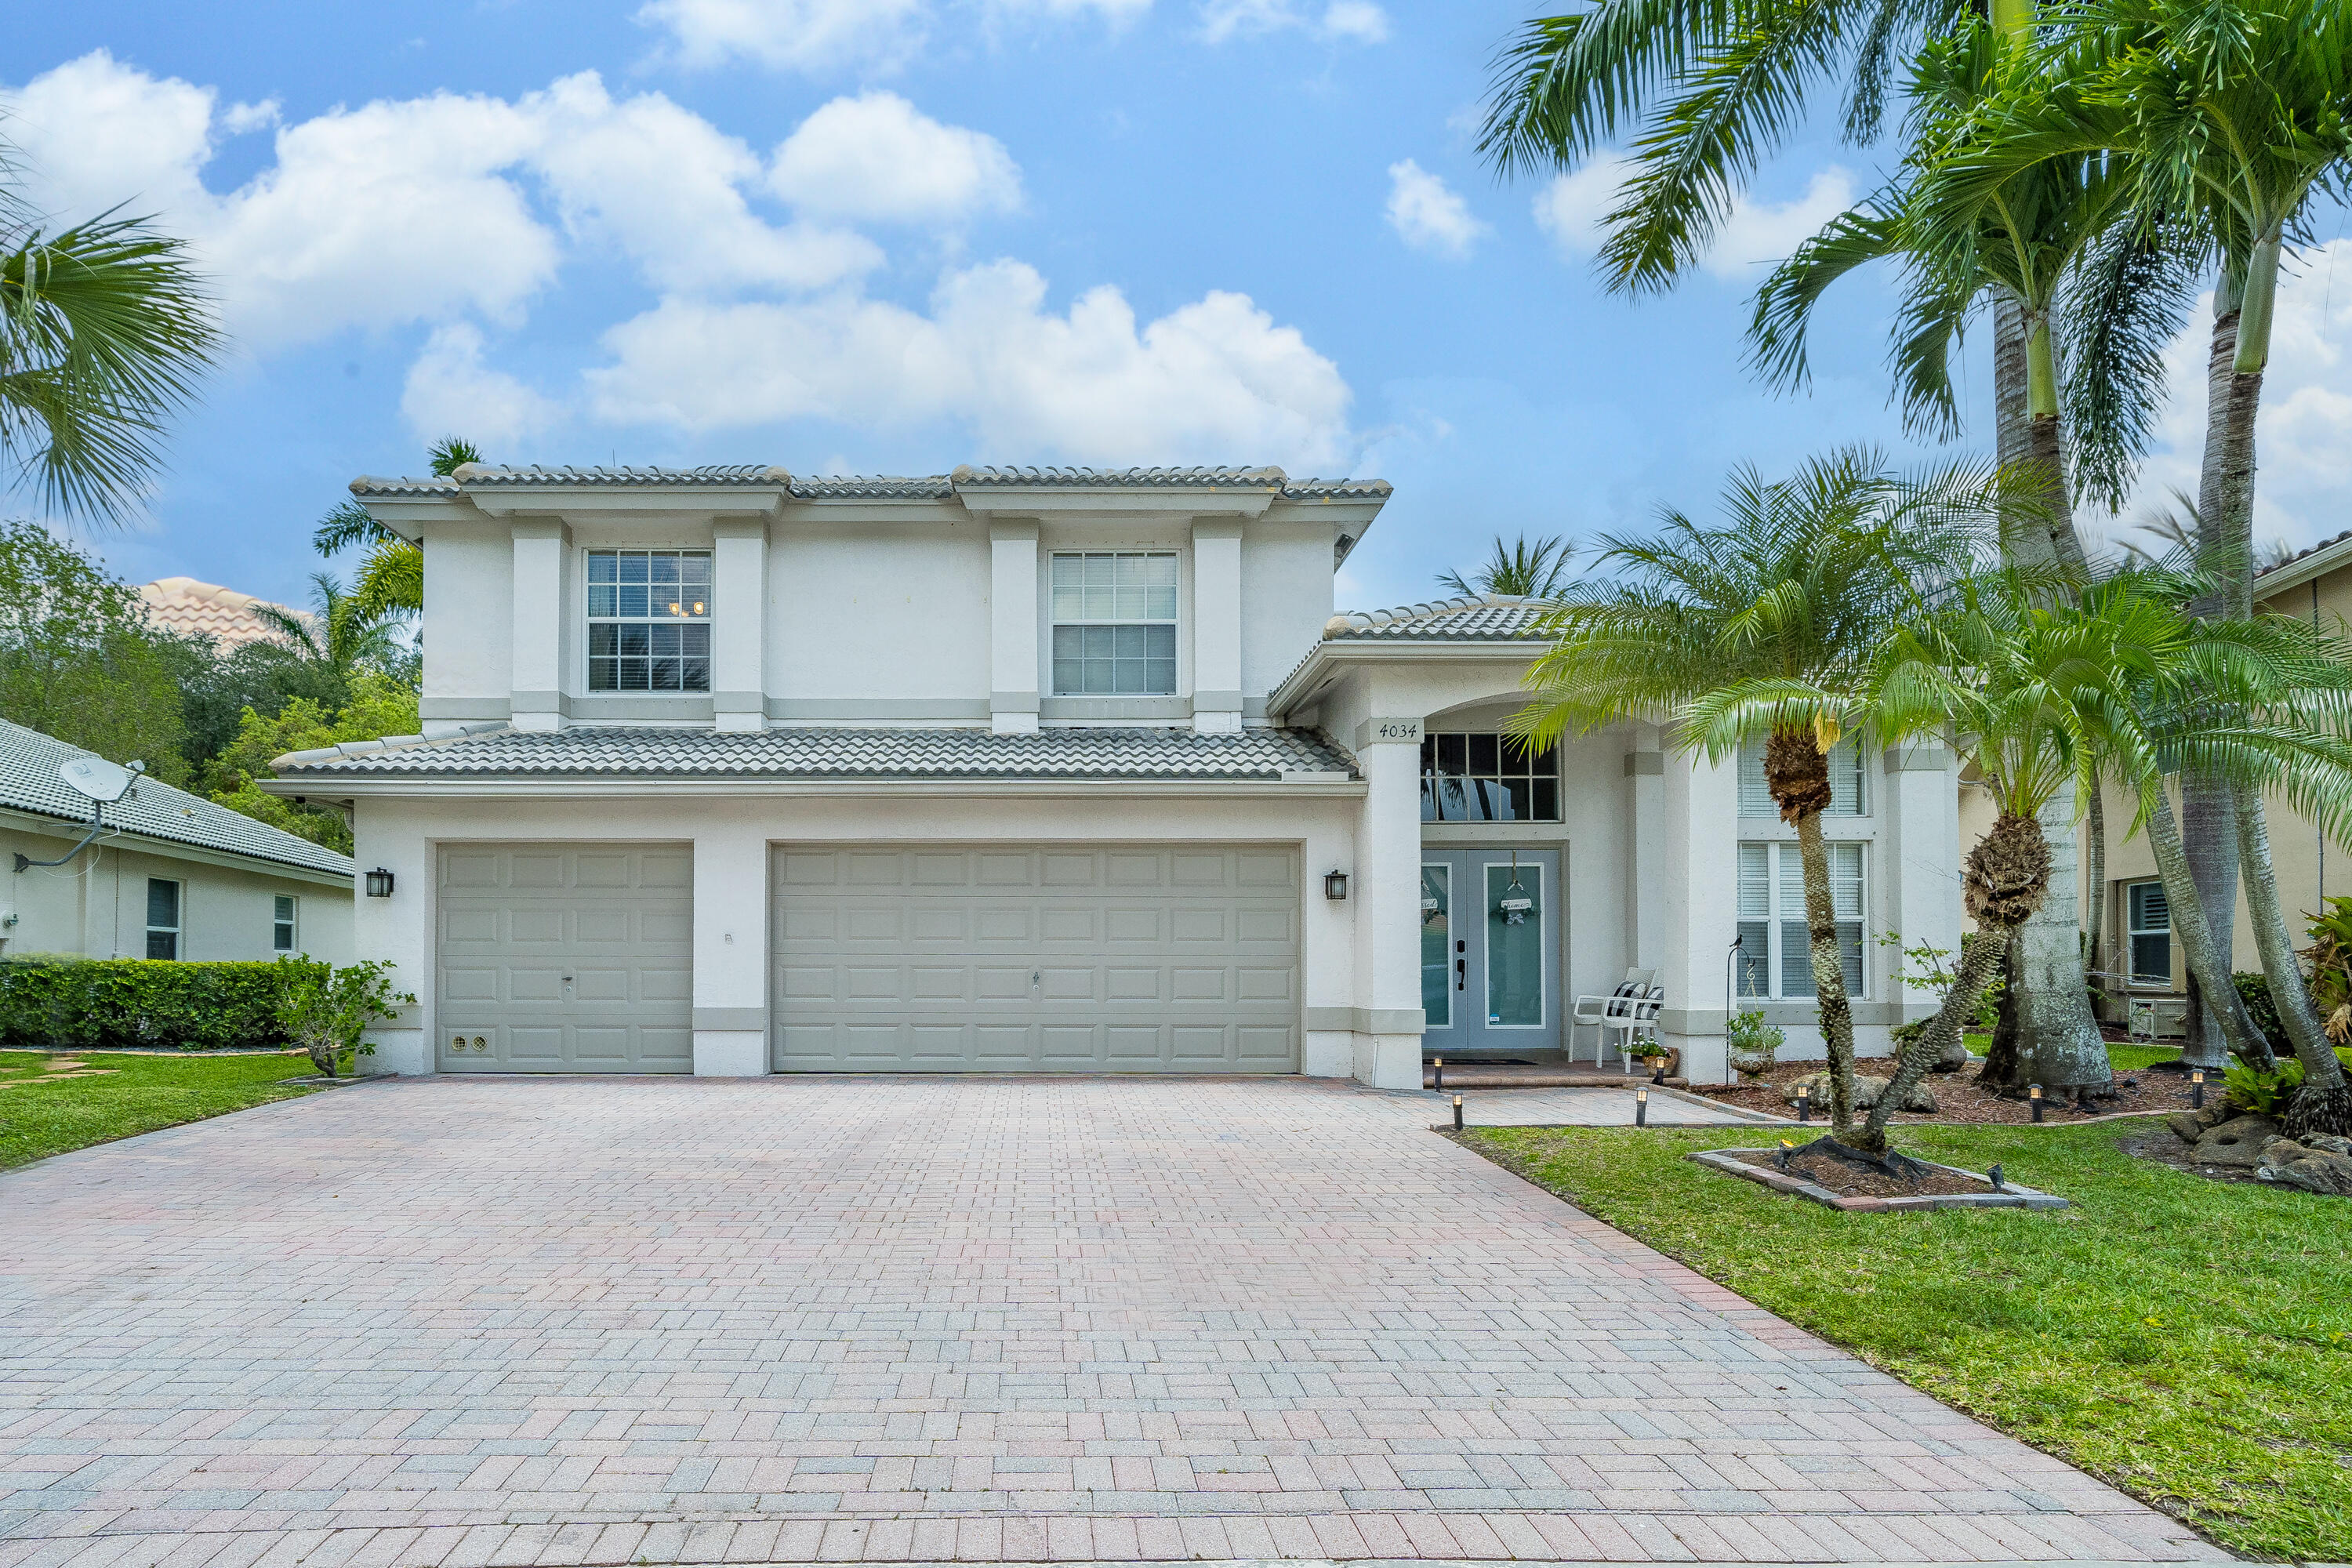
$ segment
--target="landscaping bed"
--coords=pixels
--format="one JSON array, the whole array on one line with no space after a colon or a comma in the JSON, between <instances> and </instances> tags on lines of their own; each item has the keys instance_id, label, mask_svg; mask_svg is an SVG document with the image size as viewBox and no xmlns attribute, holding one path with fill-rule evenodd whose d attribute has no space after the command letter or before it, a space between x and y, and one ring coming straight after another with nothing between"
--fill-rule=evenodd
<instances>
[{"instance_id":1,"label":"landscaping bed","mask_svg":"<svg viewBox=\"0 0 2352 1568\"><path fill-rule=\"evenodd\" d=\"M0 1170L76 1149L309 1093L312 1087L298 1081L314 1071L307 1055L299 1051L224 1053L217 1055L0 1050Z\"/></svg>"},{"instance_id":2,"label":"landscaping bed","mask_svg":"<svg viewBox=\"0 0 2352 1568\"><path fill-rule=\"evenodd\" d=\"M2162 1131L2157 1123L1906 1127L1897 1142L1909 1154L1982 1173L2000 1163L2011 1178L2070 1200L2059 1212L1968 1209L1867 1215L1842 1214L1699 1167L1683 1156L1716 1147L1776 1148L1789 1129L1474 1128L1460 1142L1756 1302L1959 1408L2101 1476L2242 1552L2303 1560L2352 1561L2352 1263L2339 1203L2269 1184L2210 1183L2125 1153L2121 1142Z\"/></svg>"},{"instance_id":3,"label":"landscaping bed","mask_svg":"<svg viewBox=\"0 0 2352 1568\"><path fill-rule=\"evenodd\" d=\"M1913 1162L1918 1174L1908 1177L1834 1158L1811 1147L1794 1150L1785 1147L1776 1150L1717 1150L1692 1152L1685 1157L1707 1167L1839 1210L1876 1212L1965 1206L2053 1208L2065 1206L2064 1199L2005 1183L1998 1186L1986 1175L1933 1163Z\"/></svg>"},{"instance_id":4,"label":"landscaping bed","mask_svg":"<svg viewBox=\"0 0 2352 1568\"><path fill-rule=\"evenodd\" d=\"M2033 1118L2030 1100L2005 1099L1976 1082L1980 1064L1975 1061L1954 1074L1931 1074L1923 1081L1937 1105L1934 1112L1897 1111L1892 1120L1897 1123L1932 1121L1968 1124L2026 1123ZM2077 1111L2054 1099L2045 1105L2045 1117L2052 1121L2112 1114L2163 1113L2190 1108L2191 1087L2185 1074L2118 1064L2115 1065L2116 1094L2091 1100L2088 1111ZM1795 1115L1783 1091L1799 1079L1825 1070L1823 1062L1778 1063L1759 1084L1733 1086L1693 1086L1692 1091L1723 1104L1784 1116ZM1892 1072L1892 1060L1872 1058L1857 1064L1859 1072L1884 1076ZM1815 1096L1811 1120L1824 1124L1829 1118L1825 1096ZM2221 1091L2218 1077L2206 1086L2209 1102Z\"/></svg>"}]
</instances>

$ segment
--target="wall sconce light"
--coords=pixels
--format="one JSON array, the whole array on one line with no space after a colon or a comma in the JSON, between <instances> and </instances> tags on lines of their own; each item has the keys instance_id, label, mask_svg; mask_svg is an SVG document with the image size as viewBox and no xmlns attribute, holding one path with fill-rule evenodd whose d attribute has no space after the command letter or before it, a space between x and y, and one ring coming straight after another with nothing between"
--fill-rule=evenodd
<instances>
[{"instance_id":1,"label":"wall sconce light","mask_svg":"<svg viewBox=\"0 0 2352 1568\"><path fill-rule=\"evenodd\" d=\"M1335 868L1326 874L1323 879L1324 889L1327 899L1332 900L1344 900L1348 898L1349 876L1347 872Z\"/></svg>"},{"instance_id":2,"label":"wall sconce light","mask_svg":"<svg viewBox=\"0 0 2352 1568\"><path fill-rule=\"evenodd\" d=\"M380 867L364 873L365 895L372 898L388 898L393 894L394 884L394 874L390 870Z\"/></svg>"}]
</instances>

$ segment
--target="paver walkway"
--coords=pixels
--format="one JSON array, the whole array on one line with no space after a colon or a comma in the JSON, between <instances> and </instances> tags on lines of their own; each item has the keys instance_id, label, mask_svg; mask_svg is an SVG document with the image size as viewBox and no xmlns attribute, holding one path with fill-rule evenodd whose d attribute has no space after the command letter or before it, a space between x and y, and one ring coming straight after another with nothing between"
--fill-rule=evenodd
<instances>
[{"instance_id":1,"label":"paver walkway","mask_svg":"<svg viewBox=\"0 0 2352 1568\"><path fill-rule=\"evenodd\" d=\"M1426 1131L1438 1100L1300 1080L442 1080L353 1088L78 1153L0 1180L0 1568L381 1568L829 1560L1368 1558L1854 1561L2170 1560L2223 1555L2173 1521L1861 1364Z\"/></svg>"}]
</instances>

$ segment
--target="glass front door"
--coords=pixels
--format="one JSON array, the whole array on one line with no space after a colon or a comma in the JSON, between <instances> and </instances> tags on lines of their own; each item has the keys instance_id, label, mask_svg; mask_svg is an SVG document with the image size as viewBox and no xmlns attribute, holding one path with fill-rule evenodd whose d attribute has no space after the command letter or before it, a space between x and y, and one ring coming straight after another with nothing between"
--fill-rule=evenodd
<instances>
[{"instance_id":1,"label":"glass front door","mask_svg":"<svg viewBox=\"0 0 2352 1568\"><path fill-rule=\"evenodd\" d=\"M1560 1042L1559 972L1559 852L1556 849L1475 848L1424 849L1422 868L1421 946L1425 1054L1433 1056L1558 1049Z\"/></svg>"}]
</instances>

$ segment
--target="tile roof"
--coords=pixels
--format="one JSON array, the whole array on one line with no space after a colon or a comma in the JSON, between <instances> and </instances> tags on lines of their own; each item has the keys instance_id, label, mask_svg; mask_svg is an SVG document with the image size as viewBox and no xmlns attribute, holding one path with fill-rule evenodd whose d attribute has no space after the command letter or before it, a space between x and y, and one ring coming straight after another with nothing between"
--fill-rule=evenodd
<instances>
[{"instance_id":1,"label":"tile roof","mask_svg":"<svg viewBox=\"0 0 2352 1568\"><path fill-rule=\"evenodd\" d=\"M151 778L141 778L130 797L105 806L104 818L110 828L254 858L348 876L355 863L342 855ZM57 772L59 763L92 754L39 731L0 720L0 805L87 825L91 816L91 801L64 783Z\"/></svg>"},{"instance_id":2,"label":"tile roof","mask_svg":"<svg viewBox=\"0 0 2352 1568\"><path fill-rule=\"evenodd\" d=\"M2258 584L2263 577L2289 568L2315 555L2352 540L2352 531L2347 531L2330 538L2323 540L2259 571L2255 574L2254 581Z\"/></svg>"},{"instance_id":3,"label":"tile roof","mask_svg":"<svg viewBox=\"0 0 2352 1568\"><path fill-rule=\"evenodd\" d=\"M747 734L697 730L594 727L532 733L503 729L442 741L389 744L362 751L291 752L273 763L280 778L442 777L959 778L1003 780L1114 779L1278 780L1285 771L1352 773L1352 760L1318 733L1301 730L1249 730L1236 735L1205 735L1169 729L1059 729L1018 735L950 729L782 729Z\"/></svg>"},{"instance_id":4,"label":"tile roof","mask_svg":"<svg viewBox=\"0 0 2352 1568\"><path fill-rule=\"evenodd\" d=\"M224 652L250 643L273 640L277 634L253 614L256 606L286 607L250 595L183 576L170 576L142 585L137 590L150 623L170 632L207 637ZM307 612L290 612L308 621Z\"/></svg>"},{"instance_id":5,"label":"tile roof","mask_svg":"<svg viewBox=\"0 0 2352 1568\"><path fill-rule=\"evenodd\" d=\"M1391 487L1383 479L1290 479L1279 468L1209 467L1110 469L1075 468L960 467L950 476L848 476L796 478L781 468L754 465L719 465L690 468L576 467L505 468L467 464L450 478L358 478L349 487L356 496L390 499L460 495L466 489L533 485L589 485L615 487L782 485L802 499L946 499L961 488L1040 487L1241 487L1271 489L1290 500L1377 500L1389 496Z\"/></svg>"},{"instance_id":6,"label":"tile roof","mask_svg":"<svg viewBox=\"0 0 2352 1568\"><path fill-rule=\"evenodd\" d=\"M1489 595L1479 598L1459 598L1379 611L1350 613L1333 616L1324 628L1324 640L1371 637L1396 640L1541 640L1536 626L1551 606L1541 601Z\"/></svg>"}]
</instances>

